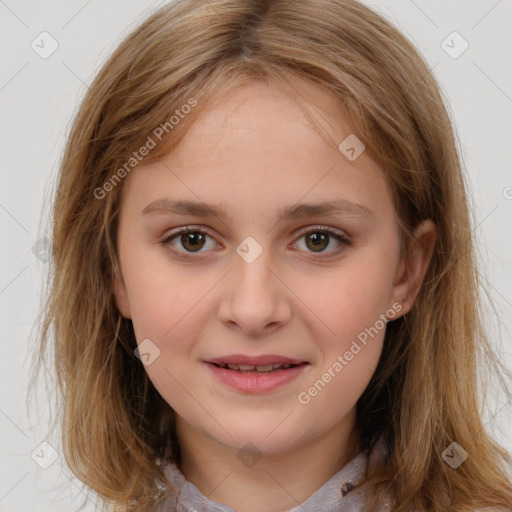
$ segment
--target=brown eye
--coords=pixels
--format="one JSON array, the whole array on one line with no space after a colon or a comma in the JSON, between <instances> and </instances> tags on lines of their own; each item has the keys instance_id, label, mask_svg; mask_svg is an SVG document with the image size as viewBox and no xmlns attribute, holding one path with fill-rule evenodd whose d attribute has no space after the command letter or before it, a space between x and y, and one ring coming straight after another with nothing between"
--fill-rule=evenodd
<instances>
[{"instance_id":1,"label":"brown eye","mask_svg":"<svg viewBox=\"0 0 512 512\"><path fill-rule=\"evenodd\" d=\"M349 236L330 227L320 226L322 227L310 228L305 228L301 230L302 238L305 240L306 252L315 253L320 255L319 257L327 257L337 253L345 247L351 246L351 242ZM329 251L325 250L333 246L332 239L335 239L334 249ZM313 259L317 258L313 255Z\"/></svg>"},{"instance_id":2,"label":"brown eye","mask_svg":"<svg viewBox=\"0 0 512 512\"><path fill-rule=\"evenodd\" d=\"M184 227L175 232L160 242L164 246L171 246L173 252L177 254L180 257L186 258L195 253L200 254L207 251L208 247L203 251L202 249L208 245L208 239L211 240L209 248L215 248L217 245L212 236L202 229L190 227Z\"/></svg>"},{"instance_id":3,"label":"brown eye","mask_svg":"<svg viewBox=\"0 0 512 512\"><path fill-rule=\"evenodd\" d=\"M182 245L186 250L191 251L198 251L204 246L205 242L205 234L201 232L189 232L187 233L181 234L180 241Z\"/></svg>"},{"instance_id":4,"label":"brown eye","mask_svg":"<svg viewBox=\"0 0 512 512\"><path fill-rule=\"evenodd\" d=\"M317 251L322 251L328 247L330 240L328 235L324 233L312 232L306 236L306 245L311 249L316 252Z\"/></svg>"}]
</instances>

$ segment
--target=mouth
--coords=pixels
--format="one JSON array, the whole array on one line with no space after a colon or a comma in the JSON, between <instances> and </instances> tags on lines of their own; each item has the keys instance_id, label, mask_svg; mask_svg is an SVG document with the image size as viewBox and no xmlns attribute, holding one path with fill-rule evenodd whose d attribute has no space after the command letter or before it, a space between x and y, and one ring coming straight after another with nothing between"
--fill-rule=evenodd
<instances>
[{"instance_id":1,"label":"mouth","mask_svg":"<svg viewBox=\"0 0 512 512\"><path fill-rule=\"evenodd\" d=\"M214 378L230 388L239 392L255 394L273 391L297 379L306 372L311 365L308 361L273 355L250 356L232 355L203 361L210 369Z\"/></svg>"}]
</instances>

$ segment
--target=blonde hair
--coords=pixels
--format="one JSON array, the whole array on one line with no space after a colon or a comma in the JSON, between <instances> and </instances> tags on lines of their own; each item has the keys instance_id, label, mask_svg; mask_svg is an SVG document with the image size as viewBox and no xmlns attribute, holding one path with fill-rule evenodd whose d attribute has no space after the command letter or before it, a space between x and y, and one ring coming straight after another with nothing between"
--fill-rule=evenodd
<instances>
[{"instance_id":1,"label":"blonde hair","mask_svg":"<svg viewBox=\"0 0 512 512\"><path fill-rule=\"evenodd\" d=\"M53 209L51 283L45 304L34 367L45 366L50 347L54 352L54 368L62 404L61 428L65 458L73 473L115 510L145 510L161 492L165 479L159 460L179 461L180 453L174 427L174 412L156 391L135 354L136 342L131 321L120 316L113 297L113 276L119 269L116 236L123 184L112 179L155 130L193 97L197 103L144 158L145 164L158 159L176 146L199 114L212 100L249 80L285 83L292 77L310 81L337 100L372 159L385 171L405 246L412 244L412 231L423 219L432 219L438 230L438 241L422 288L409 314L388 324L381 359L372 380L357 403L357 425L362 449L369 449L383 433L392 452L384 467L369 467L367 478L376 502L383 489L393 494L392 512L408 510L436 512L467 510L483 506L512 507L512 485L507 474L511 456L485 432L478 399L477 370L505 372L485 335L466 186L452 126L438 83L413 45L385 19L355 0L177 0L155 12L121 43L92 82L75 118L62 159ZM455 440L470 454L463 464L454 471L440 454ZM95 196L109 179L113 186L99 199Z\"/></svg>"}]
</instances>

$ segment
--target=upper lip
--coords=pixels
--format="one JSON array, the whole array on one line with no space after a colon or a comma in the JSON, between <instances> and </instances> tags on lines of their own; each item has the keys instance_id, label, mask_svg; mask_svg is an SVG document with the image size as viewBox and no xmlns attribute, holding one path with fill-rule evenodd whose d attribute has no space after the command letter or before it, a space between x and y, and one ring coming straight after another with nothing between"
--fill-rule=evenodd
<instances>
[{"instance_id":1,"label":"upper lip","mask_svg":"<svg viewBox=\"0 0 512 512\"><path fill-rule=\"evenodd\" d=\"M243 365L262 366L272 364L296 364L307 363L307 361L278 355L268 354L264 355L252 356L238 354L222 356L215 358L209 359L205 362L219 364L219 363L239 365Z\"/></svg>"}]
</instances>

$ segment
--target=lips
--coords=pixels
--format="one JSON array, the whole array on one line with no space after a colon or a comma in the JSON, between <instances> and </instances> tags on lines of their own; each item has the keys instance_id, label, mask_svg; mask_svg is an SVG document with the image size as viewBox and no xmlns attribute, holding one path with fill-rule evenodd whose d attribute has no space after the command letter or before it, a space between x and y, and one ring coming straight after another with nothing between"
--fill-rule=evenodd
<instances>
[{"instance_id":1,"label":"lips","mask_svg":"<svg viewBox=\"0 0 512 512\"><path fill-rule=\"evenodd\" d=\"M215 379L231 389L244 393L255 394L271 392L288 384L308 372L311 366L308 361L276 355L249 356L245 355L229 355L203 361Z\"/></svg>"}]
</instances>

